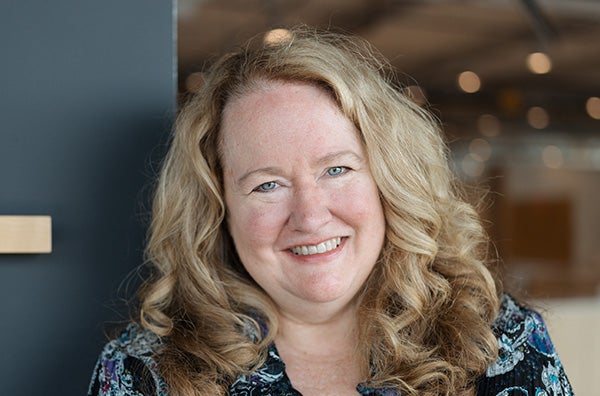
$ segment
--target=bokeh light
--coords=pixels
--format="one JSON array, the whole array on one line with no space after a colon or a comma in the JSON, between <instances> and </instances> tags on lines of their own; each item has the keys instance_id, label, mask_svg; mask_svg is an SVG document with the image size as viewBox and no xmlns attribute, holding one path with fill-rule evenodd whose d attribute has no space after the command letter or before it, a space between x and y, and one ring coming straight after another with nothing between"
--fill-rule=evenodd
<instances>
[{"instance_id":1,"label":"bokeh light","mask_svg":"<svg viewBox=\"0 0 600 396\"><path fill-rule=\"evenodd\" d=\"M552 64L551 60L548 55L542 52L535 52L528 55L526 61L527 66L529 70L533 73L538 74L546 74L550 72L552 68Z\"/></svg>"},{"instance_id":2,"label":"bokeh light","mask_svg":"<svg viewBox=\"0 0 600 396\"><path fill-rule=\"evenodd\" d=\"M460 73L457 81L459 86L461 90L467 93L474 93L478 91L481 87L481 81L478 75L471 71L465 71Z\"/></svg>"},{"instance_id":3,"label":"bokeh light","mask_svg":"<svg viewBox=\"0 0 600 396\"><path fill-rule=\"evenodd\" d=\"M491 114L483 114L478 117L477 122L477 128L479 132L483 135L487 137L493 137L499 135L501 131L501 124L499 119L495 116Z\"/></svg>"},{"instance_id":4,"label":"bokeh light","mask_svg":"<svg viewBox=\"0 0 600 396\"><path fill-rule=\"evenodd\" d=\"M536 129L545 129L549 124L549 116L547 112L544 108L538 106L534 106L529 109L527 113L527 121L530 126Z\"/></svg>"},{"instance_id":5,"label":"bokeh light","mask_svg":"<svg viewBox=\"0 0 600 396\"><path fill-rule=\"evenodd\" d=\"M269 45L273 45L282 43L288 41L292 38L292 34L289 30L280 28L270 30L266 33L263 40L265 44Z\"/></svg>"},{"instance_id":6,"label":"bokeh light","mask_svg":"<svg viewBox=\"0 0 600 396\"><path fill-rule=\"evenodd\" d=\"M542 154L542 159L544 164L549 168L556 169L561 167L564 162L562 150L558 147L554 145L549 145L544 148Z\"/></svg>"},{"instance_id":7,"label":"bokeh light","mask_svg":"<svg viewBox=\"0 0 600 396\"><path fill-rule=\"evenodd\" d=\"M594 119L600 119L600 98L598 97L590 97L586 102L586 110L589 116Z\"/></svg>"}]
</instances>

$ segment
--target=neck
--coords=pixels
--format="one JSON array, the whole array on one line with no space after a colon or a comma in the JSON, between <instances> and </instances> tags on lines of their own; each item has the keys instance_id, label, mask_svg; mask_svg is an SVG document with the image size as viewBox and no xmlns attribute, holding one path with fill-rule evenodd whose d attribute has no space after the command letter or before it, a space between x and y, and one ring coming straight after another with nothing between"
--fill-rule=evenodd
<instances>
[{"instance_id":1,"label":"neck","mask_svg":"<svg viewBox=\"0 0 600 396\"><path fill-rule=\"evenodd\" d=\"M279 354L286 365L286 371L293 385L304 395L321 395L325 393L339 395L356 395L356 385L364 380L368 373L368 363L364 363L358 348L356 309L351 309L320 322L306 322L280 313L280 325L275 340Z\"/></svg>"},{"instance_id":2,"label":"neck","mask_svg":"<svg viewBox=\"0 0 600 396\"><path fill-rule=\"evenodd\" d=\"M334 352L337 347L346 351L350 348L354 350L357 343L356 334L356 321L354 317L350 318L341 318L333 321L314 324L310 323L299 322L281 317L280 322L280 327L276 339L277 344L284 343L298 346L298 348L305 351L314 350L316 354L320 354Z\"/></svg>"},{"instance_id":3,"label":"neck","mask_svg":"<svg viewBox=\"0 0 600 396\"><path fill-rule=\"evenodd\" d=\"M350 346L353 351L357 343L356 333L357 327L357 310L355 304L349 304L344 309L334 312L323 312L323 310L315 309L305 315L294 312L279 311L279 328L276 337L277 344L295 345L305 351L314 350L317 355L327 352L333 352L337 346L348 352Z\"/></svg>"}]
</instances>

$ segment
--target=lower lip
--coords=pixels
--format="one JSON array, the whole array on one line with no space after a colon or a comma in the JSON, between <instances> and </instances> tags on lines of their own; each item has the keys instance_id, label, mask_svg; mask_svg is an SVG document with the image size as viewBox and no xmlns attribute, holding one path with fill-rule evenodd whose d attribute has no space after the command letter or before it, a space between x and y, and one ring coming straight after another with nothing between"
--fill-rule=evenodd
<instances>
[{"instance_id":1,"label":"lower lip","mask_svg":"<svg viewBox=\"0 0 600 396\"><path fill-rule=\"evenodd\" d=\"M301 261L307 263L316 263L330 260L338 256L342 251L345 245L347 237L342 237L340 244L336 248L326 252L309 255L297 255L290 251L288 251L291 256L296 260Z\"/></svg>"}]
</instances>

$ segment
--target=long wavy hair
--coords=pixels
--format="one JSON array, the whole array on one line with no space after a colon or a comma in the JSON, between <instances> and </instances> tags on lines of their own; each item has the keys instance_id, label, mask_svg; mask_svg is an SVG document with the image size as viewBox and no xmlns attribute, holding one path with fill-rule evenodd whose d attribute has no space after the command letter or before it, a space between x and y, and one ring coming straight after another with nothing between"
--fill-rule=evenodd
<instances>
[{"instance_id":1,"label":"long wavy hair","mask_svg":"<svg viewBox=\"0 0 600 396\"><path fill-rule=\"evenodd\" d=\"M372 387L392 387L407 395L473 395L475 382L497 355L497 342L490 328L499 307L499 289L488 267L488 242L475 208L466 202L449 167L446 148L437 120L403 94L388 63L362 39L302 27L293 30L290 39L274 44L252 43L219 59L205 75L204 85L181 110L174 129L174 136L157 182L147 255L155 273L141 290L140 324L165 339L157 358L159 369L173 395L206 395L225 394L229 385L241 374L249 372L264 362L267 350L278 329L276 310L269 296L249 277L239 260L224 221L227 208L224 203L220 146L220 129L223 110L229 100L252 91L264 80L295 81L313 84L327 91L357 128L366 150L371 171L378 188L386 220L385 242L376 266L360 292L359 325L361 354L369 376L364 383Z\"/></svg>"}]
</instances>

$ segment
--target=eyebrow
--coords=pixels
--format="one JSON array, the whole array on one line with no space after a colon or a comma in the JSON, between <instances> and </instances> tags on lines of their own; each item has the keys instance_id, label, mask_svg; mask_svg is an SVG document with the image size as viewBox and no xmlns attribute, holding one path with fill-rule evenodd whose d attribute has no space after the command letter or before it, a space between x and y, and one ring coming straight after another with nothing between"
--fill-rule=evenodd
<instances>
[{"instance_id":1,"label":"eyebrow","mask_svg":"<svg viewBox=\"0 0 600 396\"><path fill-rule=\"evenodd\" d=\"M341 150L343 151L329 153L322 157L318 159L317 164L320 165L324 165L346 157L351 157L355 160L361 163L364 162L364 158L359 155L351 150Z\"/></svg>"},{"instance_id":2,"label":"eyebrow","mask_svg":"<svg viewBox=\"0 0 600 396\"><path fill-rule=\"evenodd\" d=\"M366 160L352 150L344 150L342 151L329 153L318 159L316 163L319 167L329 163L339 160L345 157L351 157L355 160L362 164ZM269 166L251 170L245 173L239 178L237 180L237 185L243 185L244 182L252 176L257 174L270 175L274 175L283 173L283 169L278 167L272 166Z\"/></svg>"},{"instance_id":3,"label":"eyebrow","mask_svg":"<svg viewBox=\"0 0 600 396\"><path fill-rule=\"evenodd\" d=\"M249 171L244 174L239 178L238 177L237 184L239 185L243 185L245 181L251 177L251 176L259 174L268 175L273 175L282 173L282 169L278 167L262 167L264 168L260 168Z\"/></svg>"}]
</instances>

